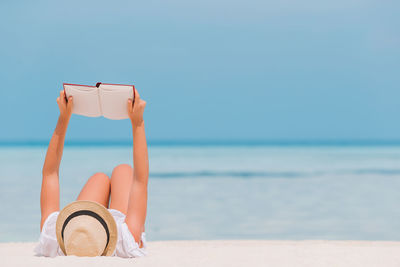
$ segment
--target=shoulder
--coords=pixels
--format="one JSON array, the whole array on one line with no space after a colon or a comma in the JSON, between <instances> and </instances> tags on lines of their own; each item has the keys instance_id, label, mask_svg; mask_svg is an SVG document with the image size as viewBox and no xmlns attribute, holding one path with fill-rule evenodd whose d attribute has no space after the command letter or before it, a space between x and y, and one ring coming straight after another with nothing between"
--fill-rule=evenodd
<instances>
[{"instance_id":1,"label":"shoulder","mask_svg":"<svg viewBox=\"0 0 400 267\"><path fill-rule=\"evenodd\" d=\"M59 213L58 211L50 214L45 221L43 225L42 231L41 231L38 244L35 248L35 253L39 256L54 257L58 255L62 255L61 249L59 247L56 235L56 223Z\"/></svg>"},{"instance_id":2,"label":"shoulder","mask_svg":"<svg viewBox=\"0 0 400 267\"><path fill-rule=\"evenodd\" d=\"M43 227L41 233L41 234L45 233L44 234L54 235L55 237L55 228L57 220L59 213L59 211L54 211L56 212L53 212L48 216L43 225Z\"/></svg>"},{"instance_id":3,"label":"shoulder","mask_svg":"<svg viewBox=\"0 0 400 267\"><path fill-rule=\"evenodd\" d=\"M127 258L140 257L147 255L145 233L143 232L141 236L141 240L137 241L135 239L129 230L126 224L127 223L123 223L118 225L119 229L118 230L119 237L118 235L118 241L115 253L116 256Z\"/></svg>"}]
</instances>

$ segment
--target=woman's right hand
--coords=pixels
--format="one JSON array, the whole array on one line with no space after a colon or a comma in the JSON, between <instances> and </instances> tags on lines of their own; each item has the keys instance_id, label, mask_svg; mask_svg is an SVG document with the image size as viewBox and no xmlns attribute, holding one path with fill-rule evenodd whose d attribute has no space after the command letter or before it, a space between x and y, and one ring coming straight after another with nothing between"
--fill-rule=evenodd
<instances>
[{"instance_id":1,"label":"woman's right hand","mask_svg":"<svg viewBox=\"0 0 400 267\"><path fill-rule=\"evenodd\" d=\"M60 113L60 118L62 119L69 120L71 116L72 112L73 103L73 99L71 95L68 99L68 103L65 94L63 90L60 91L60 95L57 99L57 103L59 107Z\"/></svg>"},{"instance_id":2,"label":"woman's right hand","mask_svg":"<svg viewBox=\"0 0 400 267\"><path fill-rule=\"evenodd\" d=\"M133 104L131 99L128 100L128 114L133 126L141 126L143 123L143 115L146 104L146 101L145 101L141 99L139 94L135 88L135 98Z\"/></svg>"}]
</instances>

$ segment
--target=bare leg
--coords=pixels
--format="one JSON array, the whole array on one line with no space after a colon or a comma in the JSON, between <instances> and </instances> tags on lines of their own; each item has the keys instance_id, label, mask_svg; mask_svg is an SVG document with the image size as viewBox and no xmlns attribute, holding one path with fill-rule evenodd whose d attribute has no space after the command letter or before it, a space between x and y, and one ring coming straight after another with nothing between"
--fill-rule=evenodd
<instances>
[{"instance_id":1,"label":"bare leg","mask_svg":"<svg viewBox=\"0 0 400 267\"><path fill-rule=\"evenodd\" d=\"M108 209L109 198L110 194L110 179L106 174L102 173L97 173L89 178L87 182L82 189L77 199L78 200L87 200L96 202L102 205Z\"/></svg>"},{"instance_id":2,"label":"bare leg","mask_svg":"<svg viewBox=\"0 0 400 267\"><path fill-rule=\"evenodd\" d=\"M127 164L120 164L114 168L111 177L111 197L110 208L115 209L121 212L126 215L127 213L129 200L129 196L133 179L133 170L131 166Z\"/></svg>"}]
</instances>

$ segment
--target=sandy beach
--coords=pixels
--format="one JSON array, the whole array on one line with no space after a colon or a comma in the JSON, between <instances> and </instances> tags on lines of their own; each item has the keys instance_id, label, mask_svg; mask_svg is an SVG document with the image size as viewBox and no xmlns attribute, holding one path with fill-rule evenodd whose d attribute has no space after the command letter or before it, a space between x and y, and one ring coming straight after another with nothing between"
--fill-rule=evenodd
<instances>
[{"instance_id":1,"label":"sandy beach","mask_svg":"<svg viewBox=\"0 0 400 267\"><path fill-rule=\"evenodd\" d=\"M106 266L150 266L237 266L339 266L365 266L400 266L400 242L362 241L164 241L162 242L150 242L148 247L149 255L143 258L133 259L125 259L113 257L80 258L72 256L51 258L39 257L34 256L33 251L34 243L0 243L0 256L2 260L1 266L44 266L73 267L95 265L99 267Z\"/></svg>"}]
</instances>

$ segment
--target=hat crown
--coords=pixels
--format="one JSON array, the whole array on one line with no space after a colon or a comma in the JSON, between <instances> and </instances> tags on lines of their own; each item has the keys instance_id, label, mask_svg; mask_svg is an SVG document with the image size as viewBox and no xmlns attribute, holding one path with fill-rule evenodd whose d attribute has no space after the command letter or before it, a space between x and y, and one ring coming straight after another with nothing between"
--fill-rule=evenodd
<instances>
[{"instance_id":1,"label":"hat crown","mask_svg":"<svg viewBox=\"0 0 400 267\"><path fill-rule=\"evenodd\" d=\"M64 244L67 255L84 256L92 257L93 256L98 256L102 255L107 244L107 235L103 227L98 220L90 216L85 215L81 215L71 219L65 228L64 233Z\"/></svg>"}]
</instances>

